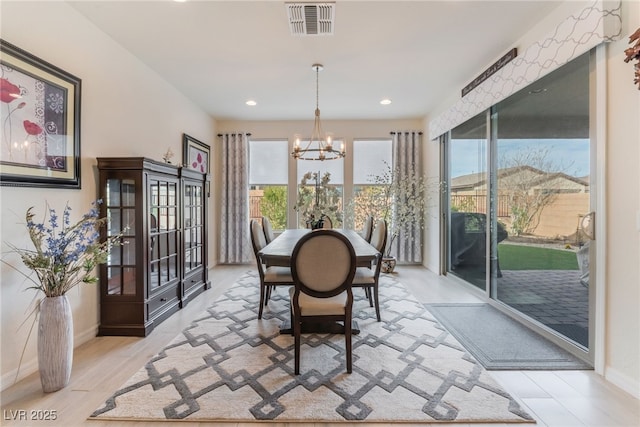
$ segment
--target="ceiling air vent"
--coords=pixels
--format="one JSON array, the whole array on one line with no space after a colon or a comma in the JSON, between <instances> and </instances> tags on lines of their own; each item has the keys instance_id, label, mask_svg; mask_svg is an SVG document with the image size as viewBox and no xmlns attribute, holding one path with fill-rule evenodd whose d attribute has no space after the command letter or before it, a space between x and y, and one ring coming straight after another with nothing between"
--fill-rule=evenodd
<instances>
[{"instance_id":1,"label":"ceiling air vent","mask_svg":"<svg viewBox=\"0 0 640 427\"><path fill-rule=\"evenodd\" d=\"M290 28L292 35L305 36L333 35L334 31L335 3L286 3Z\"/></svg>"}]
</instances>

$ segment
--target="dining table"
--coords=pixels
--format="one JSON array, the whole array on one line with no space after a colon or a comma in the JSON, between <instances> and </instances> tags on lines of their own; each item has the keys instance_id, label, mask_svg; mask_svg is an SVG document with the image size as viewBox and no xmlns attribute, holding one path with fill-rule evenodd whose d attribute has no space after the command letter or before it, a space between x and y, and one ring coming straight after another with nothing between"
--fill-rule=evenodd
<instances>
[{"instance_id":1,"label":"dining table","mask_svg":"<svg viewBox=\"0 0 640 427\"><path fill-rule=\"evenodd\" d=\"M313 231L309 229L287 229L259 251L258 255L265 265L290 267L292 254L295 247L300 238L308 233ZM333 229L345 236L353 246L356 257L356 264L369 263L373 261L380 255L378 250L363 238L356 230L348 229ZM343 326L333 325L326 329L319 329L319 325L313 324L303 324L302 332L335 333L343 333ZM293 334L290 320L283 322L280 328L280 334ZM354 319L352 322L352 333L357 335L360 331L357 323Z\"/></svg>"},{"instance_id":2,"label":"dining table","mask_svg":"<svg viewBox=\"0 0 640 427\"><path fill-rule=\"evenodd\" d=\"M301 228L303 229L287 229L259 251L259 255L264 263L268 265L281 266L286 266L290 267L293 250L300 238L313 230ZM356 262L359 266L363 262L370 262L375 260L379 253L376 249L365 240L356 230L348 229L333 229L348 238L354 249L356 257Z\"/></svg>"}]
</instances>

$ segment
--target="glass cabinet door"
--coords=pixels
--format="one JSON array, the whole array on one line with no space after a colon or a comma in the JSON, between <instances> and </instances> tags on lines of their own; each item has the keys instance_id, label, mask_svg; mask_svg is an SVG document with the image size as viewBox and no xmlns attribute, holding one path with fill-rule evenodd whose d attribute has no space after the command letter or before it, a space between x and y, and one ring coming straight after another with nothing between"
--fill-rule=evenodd
<instances>
[{"instance_id":1,"label":"glass cabinet door","mask_svg":"<svg viewBox=\"0 0 640 427\"><path fill-rule=\"evenodd\" d=\"M107 269L107 295L136 295L136 261L135 257L136 239L135 233L136 229L135 218L135 195L136 187L134 179L106 179L106 199L105 204L107 220L107 237L123 233L122 246L113 246L110 252L106 263Z\"/></svg>"},{"instance_id":2,"label":"glass cabinet door","mask_svg":"<svg viewBox=\"0 0 640 427\"><path fill-rule=\"evenodd\" d=\"M203 188L201 184L195 183L185 182L184 189L184 223L183 227L184 233L184 269L186 274L199 267L203 264L203 241L204 235L203 214Z\"/></svg>"},{"instance_id":3,"label":"glass cabinet door","mask_svg":"<svg viewBox=\"0 0 640 427\"><path fill-rule=\"evenodd\" d=\"M149 200L150 216L148 220L149 234L149 289L152 291L172 281L177 280L179 274L178 265L179 230L177 197L179 184L175 181L154 179L152 177L149 181Z\"/></svg>"}]
</instances>

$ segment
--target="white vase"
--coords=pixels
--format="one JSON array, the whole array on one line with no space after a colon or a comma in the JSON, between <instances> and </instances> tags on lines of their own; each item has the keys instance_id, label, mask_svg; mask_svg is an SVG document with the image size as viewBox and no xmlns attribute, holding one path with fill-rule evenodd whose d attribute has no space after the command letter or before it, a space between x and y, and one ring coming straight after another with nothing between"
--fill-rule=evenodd
<instances>
[{"instance_id":1,"label":"white vase","mask_svg":"<svg viewBox=\"0 0 640 427\"><path fill-rule=\"evenodd\" d=\"M40 308L38 331L38 361L42 387L44 392L52 392L62 389L68 384L71 375L73 356L73 324L71 307L65 295L57 297L47 297L42 300Z\"/></svg>"}]
</instances>

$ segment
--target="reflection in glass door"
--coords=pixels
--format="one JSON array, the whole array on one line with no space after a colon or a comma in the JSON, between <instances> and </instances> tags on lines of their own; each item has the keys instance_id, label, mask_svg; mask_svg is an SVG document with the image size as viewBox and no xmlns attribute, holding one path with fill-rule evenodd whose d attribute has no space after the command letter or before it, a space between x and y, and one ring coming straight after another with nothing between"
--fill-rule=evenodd
<instances>
[{"instance_id":1,"label":"reflection in glass door","mask_svg":"<svg viewBox=\"0 0 640 427\"><path fill-rule=\"evenodd\" d=\"M487 206L487 135L486 114L481 114L453 130L450 137L449 166L449 242L448 271L481 289L486 290L486 238L487 222L486 218Z\"/></svg>"},{"instance_id":2,"label":"reflection in glass door","mask_svg":"<svg viewBox=\"0 0 640 427\"><path fill-rule=\"evenodd\" d=\"M584 229L594 205L590 195L594 194L590 147L590 54L586 53L468 121L451 130L445 144L448 190L446 271L486 292L488 297L501 303L502 308L520 317L532 326L561 337L563 345L590 353L591 294L594 284L588 272L595 261L589 230Z\"/></svg>"},{"instance_id":3,"label":"reflection in glass door","mask_svg":"<svg viewBox=\"0 0 640 427\"><path fill-rule=\"evenodd\" d=\"M495 107L492 128L497 129L495 156L497 166L495 200L497 206L495 222L508 231L508 237L497 244L498 269L495 298L584 348L589 347L589 242L580 226L581 218L591 211L589 115L589 55L586 54L536 82L530 87L512 96Z\"/></svg>"}]
</instances>

